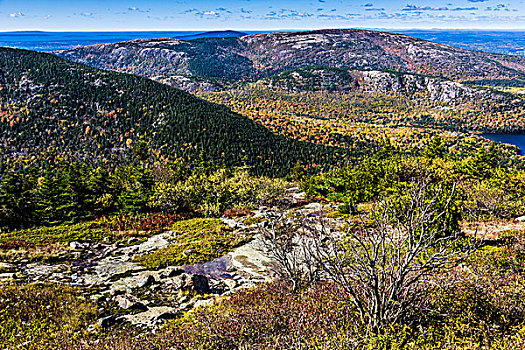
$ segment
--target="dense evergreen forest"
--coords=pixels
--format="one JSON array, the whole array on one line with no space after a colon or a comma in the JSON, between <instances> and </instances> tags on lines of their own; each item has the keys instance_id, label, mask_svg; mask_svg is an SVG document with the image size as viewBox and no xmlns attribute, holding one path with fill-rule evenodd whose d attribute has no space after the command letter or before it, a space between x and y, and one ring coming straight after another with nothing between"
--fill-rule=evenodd
<instances>
[{"instance_id":1,"label":"dense evergreen forest","mask_svg":"<svg viewBox=\"0 0 525 350\"><path fill-rule=\"evenodd\" d=\"M131 162L130 154L137 150L137 145L145 143L159 157L181 158L190 162L211 161L228 167L245 164L250 166L254 174L284 175L298 162L326 167L339 163L347 157L348 151L291 140L273 133L247 118L234 113L225 107L203 101L187 93L141 77L99 70L65 60L52 55L13 49L0 49L0 143L2 147L0 157L3 172L30 164L39 168L64 160L73 160L93 166L111 166ZM353 153L364 151L356 149Z\"/></svg>"}]
</instances>

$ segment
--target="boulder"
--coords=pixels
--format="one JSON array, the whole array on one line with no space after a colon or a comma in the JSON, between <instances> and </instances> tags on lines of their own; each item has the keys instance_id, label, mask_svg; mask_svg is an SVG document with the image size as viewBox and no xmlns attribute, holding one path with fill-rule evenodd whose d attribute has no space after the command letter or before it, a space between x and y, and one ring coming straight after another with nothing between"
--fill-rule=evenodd
<instances>
[{"instance_id":1,"label":"boulder","mask_svg":"<svg viewBox=\"0 0 525 350\"><path fill-rule=\"evenodd\" d=\"M211 304L213 301L212 299L209 299L205 300L197 300L194 304L194 308L203 307Z\"/></svg>"},{"instance_id":2,"label":"boulder","mask_svg":"<svg viewBox=\"0 0 525 350\"><path fill-rule=\"evenodd\" d=\"M172 284L174 288L183 291L195 291L201 294L206 294L210 292L209 280L206 276L197 274L193 275L191 274L183 273L171 279L170 283Z\"/></svg>"},{"instance_id":3,"label":"boulder","mask_svg":"<svg viewBox=\"0 0 525 350\"><path fill-rule=\"evenodd\" d=\"M192 275L191 279L193 285L193 289L199 293L205 294L210 292L210 290L209 281L207 277L203 275Z\"/></svg>"},{"instance_id":4,"label":"boulder","mask_svg":"<svg viewBox=\"0 0 525 350\"><path fill-rule=\"evenodd\" d=\"M144 305L140 299L132 295L127 294L125 295L119 295L114 298L114 300L118 303L119 307L125 310L135 310L146 309L145 305Z\"/></svg>"},{"instance_id":5,"label":"boulder","mask_svg":"<svg viewBox=\"0 0 525 350\"><path fill-rule=\"evenodd\" d=\"M122 256L118 257L109 257L98 262L96 266L93 268L91 273L83 276L86 284L90 284L94 285L99 284L104 284L109 281L118 279L136 272L143 271L144 268L132 262L126 261L121 260Z\"/></svg>"},{"instance_id":6,"label":"boulder","mask_svg":"<svg viewBox=\"0 0 525 350\"><path fill-rule=\"evenodd\" d=\"M162 279L174 277L182 274L183 272L184 274L184 270L178 267L169 266L162 271L161 271L159 276Z\"/></svg>"},{"instance_id":7,"label":"boulder","mask_svg":"<svg viewBox=\"0 0 525 350\"><path fill-rule=\"evenodd\" d=\"M138 238L134 237L132 237L128 239L127 242L128 245L133 245L133 244L138 242L139 241Z\"/></svg>"},{"instance_id":8,"label":"boulder","mask_svg":"<svg viewBox=\"0 0 525 350\"><path fill-rule=\"evenodd\" d=\"M98 319L97 321L97 325L101 327L108 327L116 323L116 321L115 317L110 315L110 316L103 317Z\"/></svg>"},{"instance_id":9,"label":"boulder","mask_svg":"<svg viewBox=\"0 0 525 350\"><path fill-rule=\"evenodd\" d=\"M313 203L308 204L302 208L304 209L302 210L315 211L322 211L323 209L323 205L320 203L315 202Z\"/></svg>"},{"instance_id":10,"label":"boulder","mask_svg":"<svg viewBox=\"0 0 525 350\"><path fill-rule=\"evenodd\" d=\"M0 272L6 273L9 272L14 272L17 270L16 266L8 263L4 263L0 262Z\"/></svg>"},{"instance_id":11,"label":"boulder","mask_svg":"<svg viewBox=\"0 0 525 350\"><path fill-rule=\"evenodd\" d=\"M193 250L184 250L183 253L184 256L189 256L197 254L197 251Z\"/></svg>"},{"instance_id":12,"label":"boulder","mask_svg":"<svg viewBox=\"0 0 525 350\"><path fill-rule=\"evenodd\" d=\"M101 302L105 301L106 297L104 295L100 294L93 294L95 295L90 295L90 299L94 301L95 302Z\"/></svg>"},{"instance_id":13,"label":"boulder","mask_svg":"<svg viewBox=\"0 0 525 350\"><path fill-rule=\"evenodd\" d=\"M136 326L140 326L149 328L153 328L158 326L162 324L164 320L173 319L181 315L181 311L178 309L172 307L162 306L152 307L145 311L137 314L130 315L126 315L121 318L125 320Z\"/></svg>"},{"instance_id":14,"label":"boulder","mask_svg":"<svg viewBox=\"0 0 525 350\"><path fill-rule=\"evenodd\" d=\"M110 289L109 288L109 292L112 296L116 296L124 294L128 291L128 289L121 285L112 285Z\"/></svg>"},{"instance_id":15,"label":"boulder","mask_svg":"<svg viewBox=\"0 0 525 350\"><path fill-rule=\"evenodd\" d=\"M15 273L0 273L0 280L8 280L15 279L16 275Z\"/></svg>"},{"instance_id":16,"label":"boulder","mask_svg":"<svg viewBox=\"0 0 525 350\"><path fill-rule=\"evenodd\" d=\"M239 286L237 285L239 285L237 281L233 279L226 279L223 281L226 286L227 286L229 290L233 290Z\"/></svg>"},{"instance_id":17,"label":"boulder","mask_svg":"<svg viewBox=\"0 0 525 350\"><path fill-rule=\"evenodd\" d=\"M73 250L81 250L85 248L85 247L82 243L75 241L69 243L69 247Z\"/></svg>"},{"instance_id":18,"label":"boulder","mask_svg":"<svg viewBox=\"0 0 525 350\"><path fill-rule=\"evenodd\" d=\"M140 278L137 284L137 287L141 288L146 286L153 285L151 284L155 283L155 278L151 275L145 275Z\"/></svg>"}]
</instances>

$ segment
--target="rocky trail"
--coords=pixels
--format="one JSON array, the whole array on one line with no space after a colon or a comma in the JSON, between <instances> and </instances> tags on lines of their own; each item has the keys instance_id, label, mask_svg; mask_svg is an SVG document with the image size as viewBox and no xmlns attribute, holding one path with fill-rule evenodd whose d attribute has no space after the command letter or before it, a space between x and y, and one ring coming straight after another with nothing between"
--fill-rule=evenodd
<instances>
[{"instance_id":1,"label":"rocky trail","mask_svg":"<svg viewBox=\"0 0 525 350\"><path fill-rule=\"evenodd\" d=\"M262 253L259 232L260 226L267 225L267 219L282 209L262 207L253 211L253 217L260 218L258 223L246 227L240 218L224 218L220 220L235 231L239 230L253 235L253 239L230 252L214 260L199 264L179 266L170 266L159 269L149 269L133 261L135 257L151 253L168 246L172 244L173 232L169 231L154 235L142 241L136 238L131 238L126 242L70 242L69 247L75 259L70 262L53 263L37 262L22 264L1 263L0 281L16 281L20 283L40 282L65 284L81 288L85 297L97 302L103 315L97 322L98 326L106 327L116 323L128 322L137 327L153 329L162 325L165 320L179 317L186 311L213 302L214 298L226 296L241 289L248 288L273 278L272 267L273 262ZM331 205L324 206L319 203L310 203L295 211L308 215L334 209Z\"/></svg>"},{"instance_id":2,"label":"rocky trail","mask_svg":"<svg viewBox=\"0 0 525 350\"><path fill-rule=\"evenodd\" d=\"M148 269L132 261L135 256L150 253L169 245L167 238L172 235L170 231L149 237L145 242L127 245L116 243L87 243L71 242L70 247L78 253L79 259L71 263L48 264L39 262L20 265L1 264L4 269L19 270L0 275L2 279L22 279L26 282L62 283L83 288L87 296L109 311L108 315L98 320L99 326L107 326L116 322L127 321L136 326L153 328L163 323L165 319L174 318L191 308L209 303L217 296L229 294L239 289L251 287L271 277L267 269L268 260L257 250L257 238L222 257L206 263L176 267L170 266L163 269ZM228 224L235 225L235 220L223 220Z\"/></svg>"}]
</instances>

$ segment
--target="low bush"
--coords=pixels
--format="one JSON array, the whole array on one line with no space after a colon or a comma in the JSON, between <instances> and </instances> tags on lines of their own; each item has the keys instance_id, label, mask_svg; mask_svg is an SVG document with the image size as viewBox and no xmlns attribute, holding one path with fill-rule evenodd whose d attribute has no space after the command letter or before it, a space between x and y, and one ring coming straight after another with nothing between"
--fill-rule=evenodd
<instances>
[{"instance_id":1,"label":"low bush","mask_svg":"<svg viewBox=\"0 0 525 350\"><path fill-rule=\"evenodd\" d=\"M229 218L237 217L241 217L253 215L253 212L250 210L246 208L232 208L224 211L223 216Z\"/></svg>"},{"instance_id":2,"label":"low bush","mask_svg":"<svg viewBox=\"0 0 525 350\"><path fill-rule=\"evenodd\" d=\"M259 205L268 205L277 202L284 194L288 183L280 179L262 178L251 176L246 169L241 168L234 171L226 169L219 169L210 173L202 172L196 172L187 178L176 183L157 183L154 189L154 193L151 198L151 206L159 210L172 211L196 211L208 217L218 217L226 210L230 208L252 208Z\"/></svg>"},{"instance_id":3,"label":"low bush","mask_svg":"<svg viewBox=\"0 0 525 350\"><path fill-rule=\"evenodd\" d=\"M196 310L185 317L167 326L159 338L169 340L165 345L180 349L284 349L317 348L323 349L338 348L352 348L353 339L358 337L354 324L355 317L354 310L345 303L344 292L331 284L317 285L299 294L292 293L288 286L278 282L239 292L216 305Z\"/></svg>"},{"instance_id":4,"label":"low bush","mask_svg":"<svg viewBox=\"0 0 525 350\"><path fill-rule=\"evenodd\" d=\"M4 286L0 288L0 349L55 349L60 347L62 342L73 342L85 335L84 331L90 323L95 322L98 312L96 305L82 297L79 290L65 286L44 284L32 284L23 286Z\"/></svg>"}]
</instances>

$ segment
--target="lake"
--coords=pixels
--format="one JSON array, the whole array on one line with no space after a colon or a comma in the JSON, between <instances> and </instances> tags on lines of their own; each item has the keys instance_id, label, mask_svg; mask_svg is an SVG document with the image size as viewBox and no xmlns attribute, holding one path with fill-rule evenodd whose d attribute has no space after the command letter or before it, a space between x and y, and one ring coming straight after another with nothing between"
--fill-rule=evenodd
<instances>
[{"instance_id":1,"label":"lake","mask_svg":"<svg viewBox=\"0 0 525 350\"><path fill-rule=\"evenodd\" d=\"M520 148L520 155L525 155L525 134L513 134L491 133L493 134L487 133L489 134L482 134L481 136L494 141L500 142L517 146Z\"/></svg>"}]
</instances>

